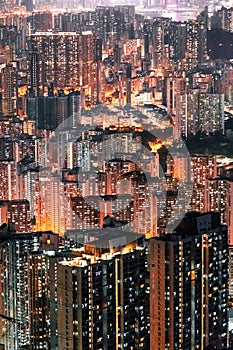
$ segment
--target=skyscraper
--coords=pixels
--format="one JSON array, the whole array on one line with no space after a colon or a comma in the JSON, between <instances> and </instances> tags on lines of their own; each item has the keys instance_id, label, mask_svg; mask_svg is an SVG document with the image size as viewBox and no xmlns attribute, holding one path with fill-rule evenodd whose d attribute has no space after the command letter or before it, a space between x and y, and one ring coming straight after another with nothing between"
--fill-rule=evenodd
<instances>
[{"instance_id":1,"label":"skyscraper","mask_svg":"<svg viewBox=\"0 0 233 350\"><path fill-rule=\"evenodd\" d=\"M148 295L146 275L147 267L146 254L146 247L140 239L133 238L131 244L123 243L126 235L132 234L113 228L107 228L92 234L96 235L96 241L85 244L84 250L80 250L80 254L71 261L61 262L58 267L58 274L64 283L58 284L58 295L60 296L58 304L58 349L66 350L71 349L122 349L148 349Z\"/></svg>"},{"instance_id":2,"label":"skyscraper","mask_svg":"<svg viewBox=\"0 0 233 350\"><path fill-rule=\"evenodd\" d=\"M30 232L31 228L30 208L29 203L26 199L21 199L23 200L1 201L0 202L0 224L6 224L10 223L13 224L14 228L17 233L24 232Z\"/></svg>"},{"instance_id":3,"label":"skyscraper","mask_svg":"<svg viewBox=\"0 0 233 350\"><path fill-rule=\"evenodd\" d=\"M38 52L35 51L31 53L30 62L30 69L31 87L31 92L33 92L35 96L38 96L39 92L39 56Z\"/></svg>"},{"instance_id":4,"label":"skyscraper","mask_svg":"<svg viewBox=\"0 0 233 350\"><path fill-rule=\"evenodd\" d=\"M207 156L201 155L193 155L191 158L192 169L193 175L193 193L191 203L191 210L202 212L207 211L206 202L205 192L207 183L205 179L211 179L216 178L217 174L217 161L216 157Z\"/></svg>"},{"instance_id":5,"label":"skyscraper","mask_svg":"<svg viewBox=\"0 0 233 350\"><path fill-rule=\"evenodd\" d=\"M82 55L83 49L82 50L81 36L75 32L54 32L36 32L32 36L32 43L33 49L37 51L41 58L38 63L39 77L39 81L42 86L47 86L51 83L53 83L55 87L62 88L68 87L75 88L82 84L82 74L80 64L81 59L80 56L84 59ZM91 51L94 56L93 49L89 49L89 56Z\"/></svg>"},{"instance_id":6,"label":"skyscraper","mask_svg":"<svg viewBox=\"0 0 233 350\"><path fill-rule=\"evenodd\" d=\"M172 349L203 349L210 345L216 345L220 349L227 349L228 327L228 261L227 226L220 225L220 216L216 213L208 213L200 214L196 212L191 212L184 218L182 222L173 233L157 238L151 238L150 243L150 347L155 350Z\"/></svg>"},{"instance_id":7,"label":"skyscraper","mask_svg":"<svg viewBox=\"0 0 233 350\"><path fill-rule=\"evenodd\" d=\"M170 20L165 18L156 18L153 23L152 28L152 37L153 51L152 55L153 65L154 69L162 69L166 67L166 59L169 57L166 57L166 53L165 46L166 44L165 37L168 32L169 24L170 24Z\"/></svg>"},{"instance_id":8,"label":"skyscraper","mask_svg":"<svg viewBox=\"0 0 233 350\"><path fill-rule=\"evenodd\" d=\"M56 263L60 260L57 256L58 244L58 236L50 232L43 232L15 234L10 226L6 226L4 236L2 226L1 230L0 255L0 269L1 273L0 280L0 314L5 315L12 318L10 323L7 319L0 318L1 326L0 334L1 338L1 342L5 344L5 350L33 349L48 349L55 348L57 342L54 343L56 337L55 330L57 327L56 319L57 320L55 307L56 303Z\"/></svg>"},{"instance_id":9,"label":"skyscraper","mask_svg":"<svg viewBox=\"0 0 233 350\"><path fill-rule=\"evenodd\" d=\"M80 92L78 91L71 91L68 97L68 116L72 118L72 126L74 127L78 125L81 121L81 99Z\"/></svg>"},{"instance_id":10,"label":"skyscraper","mask_svg":"<svg viewBox=\"0 0 233 350\"><path fill-rule=\"evenodd\" d=\"M175 108L177 122L179 130L179 134L187 136L192 133L195 134L199 131L205 132L207 134L218 131L224 134L224 95L222 94L209 93L201 92L200 89L189 89L187 93L177 95L176 98L177 103Z\"/></svg>"},{"instance_id":11,"label":"skyscraper","mask_svg":"<svg viewBox=\"0 0 233 350\"><path fill-rule=\"evenodd\" d=\"M57 288L58 283L57 264L62 258L58 253L58 235L53 234L50 232L45 232L40 234L35 233L33 239L34 249L28 252L28 263L31 267L28 274L28 287L29 303L28 307L29 311L29 323L30 345L31 350L42 349L57 349L57 303L58 299Z\"/></svg>"},{"instance_id":12,"label":"skyscraper","mask_svg":"<svg viewBox=\"0 0 233 350\"><path fill-rule=\"evenodd\" d=\"M17 97L18 93L17 89L18 85L17 76L17 70L16 63L8 63L2 70L2 111L3 115L8 116L13 116L17 114Z\"/></svg>"}]
</instances>

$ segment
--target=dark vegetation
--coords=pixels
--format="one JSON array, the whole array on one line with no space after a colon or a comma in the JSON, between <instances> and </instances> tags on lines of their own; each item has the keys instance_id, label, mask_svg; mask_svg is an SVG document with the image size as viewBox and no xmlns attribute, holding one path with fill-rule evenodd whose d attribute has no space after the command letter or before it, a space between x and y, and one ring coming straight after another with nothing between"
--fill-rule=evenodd
<instances>
[{"instance_id":1,"label":"dark vegetation","mask_svg":"<svg viewBox=\"0 0 233 350\"><path fill-rule=\"evenodd\" d=\"M207 35L208 55L209 55L211 59L220 59L225 60L232 59L233 57L233 34L224 30L216 28L216 29L209 30Z\"/></svg>"},{"instance_id":2,"label":"dark vegetation","mask_svg":"<svg viewBox=\"0 0 233 350\"><path fill-rule=\"evenodd\" d=\"M205 133L199 132L195 135L189 135L187 139L186 137L184 140L186 144L188 150L190 154L201 154L214 156L215 155L221 155L229 157L233 157L233 139L230 139L225 136L220 134L221 133L217 133L206 135Z\"/></svg>"}]
</instances>

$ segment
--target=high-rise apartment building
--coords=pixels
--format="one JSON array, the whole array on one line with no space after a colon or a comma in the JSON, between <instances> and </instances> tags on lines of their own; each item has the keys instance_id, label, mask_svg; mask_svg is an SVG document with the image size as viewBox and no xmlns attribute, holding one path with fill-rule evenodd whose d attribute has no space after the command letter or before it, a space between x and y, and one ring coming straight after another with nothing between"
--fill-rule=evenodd
<instances>
[{"instance_id":1,"label":"high-rise apartment building","mask_svg":"<svg viewBox=\"0 0 233 350\"><path fill-rule=\"evenodd\" d=\"M185 58L186 44L186 35L187 37L186 30L186 23L182 22L174 22L172 21L170 25L169 40L169 57L174 63L175 65L175 62L180 62Z\"/></svg>"},{"instance_id":2,"label":"high-rise apartment building","mask_svg":"<svg viewBox=\"0 0 233 350\"><path fill-rule=\"evenodd\" d=\"M55 312L56 266L56 254L58 247L58 236L50 232L25 233L15 234L9 226L4 228L6 232L3 237L1 231L0 256L0 272L0 313L6 316L6 319L0 317L1 327L0 335L1 341L5 346L5 350L36 349L41 349L41 345L45 349L51 349L54 343L56 320L53 316ZM48 331L51 336L49 341L47 336ZM46 315L50 312L50 319ZM45 315L45 310L47 310L47 314ZM49 299L51 306L49 302L46 304ZM51 340L51 346L49 345Z\"/></svg>"},{"instance_id":3,"label":"high-rise apartment building","mask_svg":"<svg viewBox=\"0 0 233 350\"><path fill-rule=\"evenodd\" d=\"M187 136L190 134L196 134L199 130L208 134L217 131L224 133L224 95L222 94L206 93L202 92L198 89L189 89L189 92L186 94L181 94L176 96L177 101L176 108L176 116L177 122L179 129L179 133Z\"/></svg>"},{"instance_id":4,"label":"high-rise apartment building","mask_svg":"<svg viewBox=\"0 0 233 350\"><path fill-rule=\"evenodd\" d=\"M10 63L3 67L1 71L2 81L2 112L4 116L13 116L17 114L17 98L18 94L17 87L18 89L17 71L17 67L15 61L14 63Z\"/></svg>"},{"instance_id":5,"label":"high-rise apartment building","mask_svg":"<svg viewBox=\"0 0 233 350\"><path fill-rule=\"evenodd\" d=\"M50 88L49 96L35 96L35 94L31 93L28 94L26 102L27 106L27 113L29 118L36 121L36 125L39 129L43 129L54 130L60 125L66 121L69 117L71 119L64 125L68 126L73 127L77 126L80 122L81 114L81 96L80 92L72 89L69 93L65 93L64 90L59 90L54 93L53 84Z\"/></svg>"},{"instance_id":6,"label":"high-rise apartment building","mask_svg":"<svg viewBox=\"0 0 233 350\"><path fill-rule=\"evenodd\" d=\"M189 20L186 24L186 55L185 60L186 68L188 69L192 69L198 65L205 61L207 54L207 27L205 22L194 20Z\"/></svg>"},{"instance_id":7,"label":"high-rise apartment building","mask_svg":"<svg viewBox=\"0 0 233 350\"><path fill-rule=\"evenodd\" d=\"M222 8L214 12L214 13L211 19L211 29L216 29L216 28L225 30L231 32L232 32L233 26L233 8L227 8L223 6Z\"/></svg>"},{"instance_id":8,"label":"high-rise apartment building","mask_svg":"<svg viewBox=\"0 0 233 350\"><path fill-rule=\"evenodd\" d=\"M70 261L64 261L58 264L58 274L63 282L58 284L58 349L78 349L82 350L93 349L148 349L148 310L147 269L147 249L141 238L115 228L107 228L96 233L96 241L85 244L84 248L77 252L77 257ZM124 235L131 235L131 243L126 243L127 239Z\"/></svg>"},{"instance_id":9,"label":"high-rise apartment building","mask_svg":"<svg viewBox=\"0 0 233 350\"><path fill-rule=\"evenodd\" d=\"M39 77L39 81L42 86L47 86L52 83L59 88L64 88L66 87L75 88L83 84L83 75L85 76L84 83L86 83L89 71L82 72L82 68L81 66L82 62L90 62L91 58L90 54L94 55L94 51L87 45L82 45L82 37L75 32L58 32L49 31L45 32L36 32L32 36L32 43L33 49L37 51L41 56L41 58L38 63ZM93 34L85 36L84 44L86 41L90 44L93 40ZM90 55L87 57L84 55Z\"/></svg>"},{"instance_id":10,"label":"high-rise apartment building","mask_svg":"<svg viewBox=\"0 0 233 350\"><path fill-rule=\"evenodd\" d=\"M179 101L178 96L187 94L188 90L188 78L186 77L180 76L182 77L176 77L172 76L172 74L168 74L170 75L166 79L166 102L168 113L175 114L177 109L179 108ZM178 120L176 122L178 125L176 125L178 129L179 127ZM184 112L183 109L182 112Z\"/></svg>"},{"instance_id":11,"label":"high-rise apartment building","mask_svg":"<svg viewBox=\"0 0 233 350\"><path fill-rule=\"evenodd\" d=\"M103 39L104 45L113 34L117 35L117 39L120 39L121 34L126 33L129 29L132 21L133 21L135 14L135 7L131 5L118 5L113 7L109 6L97 6L95 10L95 14L96 24L95 32Z\"/></svg>"},{"instance_id":12,"label":"high-rise apartment building","mask_svg":"<svg viewBox=\"0 0 233 350\"><path fill-rule=\"evenodd\" d=\"M205 211L216 211L220 213L221 218L221 222L228 225L229 234L228 239L229 237L229 244L233 246L233 230L232 211L233 205L232 200L233 182L231 178L225 178L217 177L210 179L211 178L206 179L205 190L205 197L204 201L205 205Z\"/></svg>"},{"instance_id":13,"label":"high-rise apartment building","mask_svg":"<svg viewBox=\"0 0 233 350\"><path fill-rule=\"evenodd\" d=\"M152 60L154 69L160 69L167 68L168 66L168 44L165 39L165 36L169 33L170 19L164 18L160 17L162 18L156 18L153 23L152 26L152 46L153 50L152 55Z\"/></svg>"},{"instance_id":14,"label":"high-rise apartment building","mask_svg":"<svg viewBox=\"0 0 233 350\"><path fill-rule=\"evenodd\" d=\"M151 238L150 244L150 345L153 350L175 349L205 349L208 345L216 346L220 349L226 349L228 338L228 249L227 226L220 225L220 216L216 213L206 213L202 214L190 212L183 220L173 233L157 238Z\"/></svg>"},{"instance_id":15,"label":"high-rise apartment building","mask_svg":"<svg viewBox=\"0 0 233 350\"><path fill-rule=\"evenodd\" d=\"M190 70L205 61L207 53L207 24L202 20L190 20L186 22L175 22L167 18L157 17L154 21L152 27L153 67L156 69L160 69L164 68L171 69L177 68L177 70L184 69Z\"/></svg>"},{"instance_id":16,"label":"high-rise apartment building","mask_svg":"<svg viewBox=\"0 0 233 350\"><path fill-rule=\"evenodd\" d=\"M17 165L15 161L11 160L3 160L5 161L0 161L0 175L2 180L0 183L0 199L3 200L13 200L19 198L18 195L19 195L18 190L18 182L17 169Z\"/></svg>"},{"instance_id":17,"label":"high-rise apartment building","mask_svg":"<svg viewBox=\"0 0 233 350\"><path fill-rule=\"evenodd\" d=\"M9 200L0 201L0 225L9 223L13 224L14 228L17 233L30 232L31 228L31 224L30 209L29 202L25 199L21 199L23 200L17 200L7 201Z\"/></svg>"},{"instance_id":18,"label":"high-rise apartment building","mask_svg":"<svg viewBox=\"0 0 233 350\"><path fill-rule=\"evenodd\" d=\"M22 169L21 171L20 178L20 198L26 198L29 203L30 214L30 218L34 218L35 215L39 223L40 219L40 203L39 198L40 200L39 181L39 169L37 168L31 169L30 167L26 167L26 169Z\"/></svg>"},{"instance_id":19,"label":"high-rise apartment building","mask_svg":"<svg viewBox=\"0 0 233 350\"><path fill-rule=\"evenodd\" d=\"M58 344L57 331L57 308L58 296L57 292L58 280L57 266L59 261L62 260L62 256L58 254L58 235L53 234L50 232L45 232L41 234L35 233L33 237L33 241L34 247L33 251L28 252L28 265L32 267L28 270L28 289L29 301L28 305L29 313L29 323L30 345L29 349L34 350L43 348L44 349L57 349Z\"/></svg>"},{"instance_id":20,"label":"high-rise apartment building","mask_svg":"<svg viewBox=\"0 0 233 350\"><path fill-rule=\"evenodd\" d=\"M68 97L68 116L72 118L72 126L74 127L78 125L81 121L81 95L79 91L71 91Z\"/></svg>"},{"instance_id":21,"label":"high-rise apartment building","mask_svg":"<svg viewBox=\"0 0 233 350\"><path fill-rule=\"evenodd\" d=\"M25 235L17 235L13 238L8 239L2 242L0 246L1 262L0 266L1 272L1 281L0 286L1 290L0 303L1 314L14 318L14 322L10 322L1 318L2 325L1 330L1 341L5 346L5 350L20 349L21 347L29 344L28 319L29 315L28 310L27 271L28 266L26 253L31 247L32 243L31 234Z\"/></svg>"},{"instance_id":22,"label":"high-rise apartment building","mask_svg":"<svg viewBox=\"0 0 233 350\"><path fill-rule=\"evenodd\" d=\"M32 22L32 29L34 32L38 31L42 31L52 29L53 18L52 17L52 13L48 11L34 11L32 14L31 20Z\"/></svg>"},{"instance_id":23,"label":"high-rise apartment building","mask_svg":"<svg viewBox=\"0 0 233 350\"><path fill-rule=\"evenodd\" d=\"M192 199L190 205L191 210L202 212L207 211L205 204L205 197L206 179L213 179L217 177L217 161L216 157L207 156L201 155L192 155L191 158L191 162L193 178L193 192Z\"/></svg>"},{"instance_id":24,"label":"high-rise apartment building","mask_svg":"<svg viewBox=\"0 0 233 350\"><path fill-rule=\"evenodd\" d=\"M30 59L30 77L31 93L35 93L33 95L38 97L40 85L39 78L39 67L40 69L39 60L40 58L38 52L34 51L35 52L31 52ZM42 91L43 93L43 88Z\"/></svg>"}]
</instances>

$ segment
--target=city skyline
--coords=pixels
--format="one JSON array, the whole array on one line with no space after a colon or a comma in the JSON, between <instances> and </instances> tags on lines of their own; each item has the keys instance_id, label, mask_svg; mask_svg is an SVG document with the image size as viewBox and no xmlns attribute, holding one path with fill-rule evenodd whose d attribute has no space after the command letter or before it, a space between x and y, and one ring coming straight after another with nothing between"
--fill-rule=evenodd
<instances>
[{"instance_id":1,"label":"city skyline","mask_svg":"<svg viewBox=\"0 0 233 350\"><path fill-rule=\"evenodd\" d=\"M54 2L28 0L23 2L12 1L0 3L0 350L105 350L109 349L144 350L183 350L232 349L233 289L233 20L233 8L228 1L225 7L212 1L153 1L123 4L85 1L78 5L76 1Z\"/></svg>"}]
</instances>

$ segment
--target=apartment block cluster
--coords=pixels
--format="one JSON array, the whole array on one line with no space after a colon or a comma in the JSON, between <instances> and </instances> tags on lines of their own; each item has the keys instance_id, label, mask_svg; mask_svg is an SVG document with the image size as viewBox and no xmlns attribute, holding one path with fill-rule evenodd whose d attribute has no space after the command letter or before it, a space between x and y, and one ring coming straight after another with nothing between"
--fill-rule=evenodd
<instances>
[{"instance_id":1,"label":"apartment block cluster","mask_svg":"<svg viewBox=\"0 0 233 350\"><path fill-rule=\"evenodd\" d=\"M134 6L120 5L122 6L99 6L94 10L77 12L73 11L65 13L42 11L27 12L27 11L4 13L0 14L1 30L1 50L0 54L2 99L1 104L1 112L3 116L20 116L35 121L40 128L53 129L66 118L70 116L68 96L77 90L81 95L81 107L85 109L100 103L109 104L121 104L130 103L139 105L150 103L166 106L168 112L173 118L178 128L178 132L187 136L200 130L208 134L215 131L224 132L224 99L232 103L232 62L220 62L211 60L211 51L208 47L208 30L220 28L231 32L232 28L230 24L232 9L222 9L210 16L207 7L194 19L183 22L175 21L170 18L158 17L150 20L135 12ZM56 111L57 121L51 123L51 110Z\"/></svg>"},{"instance_id":2,"label":"apartment block cluster","mask_svg":"<svg viewBox=\"0 0 233 350\"><path fill-rule=\"evenodd\" d=\"M229 296L233 297L233 222L232 165L228 159L197 154L189 155L180 136L187 138L198 133L223 135L225 131L224 116L225 101L231 105L233 96L232 63L210 59L207 31L212 28L220 28L231 32L230 18L232 9L227 10L228 20L223 22L224 8L215 13L210 21L207 7L193 20L178 23L169 18L157 17L151 20L136 12L132 5L99 6L89 11L31 11L29 0L26 7L0 13L0 178L0 345L4 350L47 349L59 350L82 349L150 349L154 350L201 349L213 346L226 350L229 344Z\"/></svg>"},{"instance_id":3,"label":"apartment block cluster","mask_svg":"<svg viewBox=\"0 0 233 350\"><path fill-rule=\"evenodd\" d=\"M5 349L100 349L112 347L117 348L156 349L199 348L218 343L220 349L226 349L228 342L228 261L227 226L221 225L219 215L215 213L198 214L190 212L173 234L154 238L146 242L143 237L111 226L102 229L83 232L83 238L87 241L80 247L71 239L61 237L48 231L23 234L15 234L9 226L2 228L0 249L1 255L1 313L9 315L1 320L1 340Z\"/></svg>"}]
</instances>

